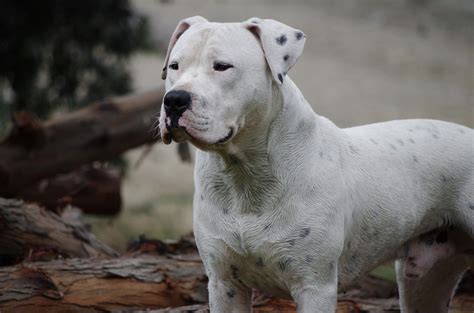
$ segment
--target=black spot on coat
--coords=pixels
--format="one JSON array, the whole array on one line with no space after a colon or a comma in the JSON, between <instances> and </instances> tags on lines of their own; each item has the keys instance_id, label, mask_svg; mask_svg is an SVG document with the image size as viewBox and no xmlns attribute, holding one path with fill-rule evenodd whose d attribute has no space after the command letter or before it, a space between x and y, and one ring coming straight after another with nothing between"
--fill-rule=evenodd
<instances>
[{"instance_id":1,"label":"black spot on coat","mask_svg":"<svg viewBox=\"0 0 474 313\"><path fill-rule=\"evenodd\" d=\"M285 55L283 58L284 61L288 61L289 57L289 55Z\"/></svg>"},{"instance_id":2,"label":"black spot on coat","mask_svg":"<svg viewBox=\"0 0 474 313\"><path fill-rule=\"evenodd\" d=\"M310 230L309 226L308 228L303 228L300 233L300 237L303 238L304 238L309 235L310 231Z\"/></svg>"},{"instance_id":3,"label":"black spot on coat","mask_svg":"<svg viewBox=\"0 0 474 313\"><path fill-rule=\"evenodd\" d=\"M283 82L283 77L281 73L278 74L278 79L279 79L282 84Z\"/></svg>"},{"instance_id":4,"label":"black spot on coat","mask_svg":"<svg viewBox=\"0 0 474 313\"><path fill-rule=\"evenodd\" d=\"M238 277L238 269L235 265L231 264L233 265L230 265L231 275L232 278L237 279Z\"/></svg>"},{"instance_id":5,"label":"black spot on coat","mask_svg":"<svg viewBox=\"0 0 474 313\"><path fill-rule=\"evenodd\" d=\"M234 297L236 293L237 292L233 289L230 289L230 290L226 292L226 295L230 298L234 298Z\"/></svg>"}]
</instances>

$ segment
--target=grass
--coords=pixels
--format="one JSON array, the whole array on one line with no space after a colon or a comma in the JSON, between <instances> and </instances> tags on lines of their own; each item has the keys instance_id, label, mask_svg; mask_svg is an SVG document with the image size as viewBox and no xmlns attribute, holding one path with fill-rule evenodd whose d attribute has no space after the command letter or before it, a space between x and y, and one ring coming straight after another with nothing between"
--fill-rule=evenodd
<instances>
[{"instance_id":1,"label":"grass","mask_svg":"<svg viewBox=\"0 0 474 313\"><path fill-rule=\"evenodd\" d=\"M396 282L396 275L393 263L389 264L381 265L370 272L371 275L388 281Z\"/></svg>"}]
</instances>

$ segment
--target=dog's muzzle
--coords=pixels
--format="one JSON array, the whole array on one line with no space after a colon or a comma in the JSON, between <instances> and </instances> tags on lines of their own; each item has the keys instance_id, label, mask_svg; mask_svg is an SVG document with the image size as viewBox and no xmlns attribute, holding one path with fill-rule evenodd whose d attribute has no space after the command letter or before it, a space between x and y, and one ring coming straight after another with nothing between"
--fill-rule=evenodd
<instances>
[{"instance_id":1,"label":"dog's muzzle","mask_svg":"<svg viewBox=\"0 0 474 313\"><path fill-rule=\"evenodd\" d=\"M191 93L181 90L172 90L165 95L163 103L166 115L166 116L170 118L170 124L166 126L171 129L179 127L178 122L183 113L191 107Z\"/></svg>"},{"instance_id":2,"label":"dog's muzzle","mask_svg":"<svg viewBox=\"0 0 474 313\"><path fill-rule=\"evenodd\" d=\"M189 92L182 90L172 90L167 93L164 98L163 103L164 108L166 115L166 128L169 132L169 135L177 142L182 141L188 139L189 136L186 131L185 128L179 125L179 120L183 114L186 110L190 109L192 100Z\"/></svg>"}]
</instances>

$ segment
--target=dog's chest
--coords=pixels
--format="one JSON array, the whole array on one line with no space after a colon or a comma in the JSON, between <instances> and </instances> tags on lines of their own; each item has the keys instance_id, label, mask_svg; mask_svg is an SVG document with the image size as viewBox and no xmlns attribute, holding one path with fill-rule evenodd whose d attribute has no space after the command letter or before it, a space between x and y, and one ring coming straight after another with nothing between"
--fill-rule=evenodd
<instances>
[{"instance_id":1,"label":"dog's chest","mask_svg":"<svg viewBox=\"0 0 474 313\"><path fill-rule=\"evenodd\" d=\"M219 246L226 247L218 254L218 259L214 265L217 271L228 272L232 279L249 287L267 291L275 295L282 297L288 296L287 280L286 276L291 274L290 264L295 258L290 252L291 243L286 242L285 239L275 237L267 233L265 226L257 225L242 227L238 227L236 222L236 227L231 229L230 234L225 234L217 241L220 241ZM254 231L259 228L261 231Z\"/></svg>"},{"instance_id":2,"label":"dog's chest","mask_svg":"<svg viewBox=\"0 0 474 313\"><path fill-rule=\"evenodd\" d=\"M212 226L201 224L196 235L200 243L200 252L209 271L219 273L219 276L228 277L237 282L249 287L260 289L280 297L289 297L289 282L304 270L311 271L311 265L307 262L316 259L311 250L311 236L309 227L300 227L304 221L296 221L272 219L271 215L256 215L236 216L228 213L220 216L214 215L214 222L219 221Z\"/></svg>"}]
</instances>

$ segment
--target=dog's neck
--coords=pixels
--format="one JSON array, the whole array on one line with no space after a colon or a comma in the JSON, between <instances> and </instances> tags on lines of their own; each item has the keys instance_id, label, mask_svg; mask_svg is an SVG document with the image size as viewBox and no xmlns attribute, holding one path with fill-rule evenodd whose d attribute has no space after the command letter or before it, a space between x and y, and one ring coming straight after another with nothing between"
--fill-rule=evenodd
<instances>
[{"instance_id":1,"label":"dog's neck","mask_svg":"<svg viewBox=\"0 0 474 313\"><path fill-rule=\"evenodd\" d=\"M230 195L240 195L239 199L226 199L226 201L235 203L234 207L242 213L261 213L261 208L275 206L272 202L278 201L280 193L285 192L287 187L281 179L280 173L287 170L281 167L291 166L290 162L298 162L297 158L287 158L299 149L304 149L310 144L308 140L317 138L318 117L311 108L293 82L287 77L283 86L279 87L274 85L271 99L272 103L266 104L271 109L267 117L245 129L250 130L247 137L240 139L235 143L230 143L225 151L221 151L217 153L209 152L210 160L213 164L213 168L217 169L216 176L218 178L223 198L226 193Z\"/></svg>"}]
</instances>

